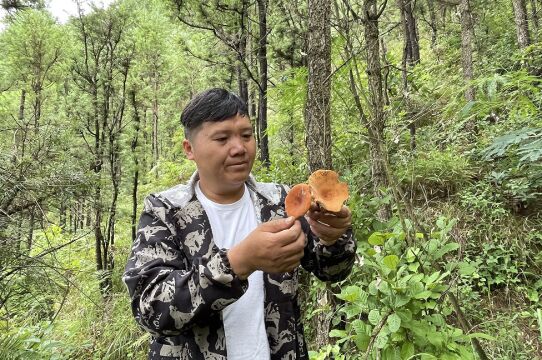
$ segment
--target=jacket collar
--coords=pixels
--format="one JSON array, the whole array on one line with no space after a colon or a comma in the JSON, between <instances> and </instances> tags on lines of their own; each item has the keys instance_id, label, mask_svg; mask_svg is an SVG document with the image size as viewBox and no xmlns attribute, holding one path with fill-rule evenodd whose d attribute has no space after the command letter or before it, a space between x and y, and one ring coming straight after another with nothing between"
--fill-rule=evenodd
<instances>
[{"instance_id":1,"label":"jacket collar","mask_svg":"<svg viewBox=\"0 0 542 360\"><path fill-rule=\"evenodd\" d=\"M174 207L182 208L195 197L195 186L200 178L199 173L195 171L186 184L178 185L164 191L158 193L157 196L165 200ZM270 183L258 183L251 172L246 182L247 187L253 192L262 196L272 203L278 203L280 200L280 189L277 185Z\"/></svg>"}]
</instances>

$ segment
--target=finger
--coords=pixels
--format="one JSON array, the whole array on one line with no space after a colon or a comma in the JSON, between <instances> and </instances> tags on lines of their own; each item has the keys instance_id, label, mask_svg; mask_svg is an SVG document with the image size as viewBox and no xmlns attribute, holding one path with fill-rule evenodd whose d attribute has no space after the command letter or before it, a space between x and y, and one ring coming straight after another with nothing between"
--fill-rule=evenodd
<instances>
[{"instance_id":1,"label":"finger","mask_svg":"<svg viewBox=\"0 0 542 360\"><path fill-rule=\"evenodd\" d=\"M344 204L339 212L333 213L334 214L338 217L341 218L350 218L351 216L351 212L349 208L346 206Z\"/></svg>"},{"instance_id":2,"label":"finger","mask_svg":"<svg viewBox=\"0 0 542 360\"><path fill-rule=\"evenodd\" d=\"M299 253L299 252L303 253L306 241L306 237L304 233L300 231L300 234L296 237L295 241L288 244L287 244L281 248L281 250L285 256L288 256L293 253Z\"/></svg>"},{"instance_id":3,"label":"finger","mask_svg":"<svg viewBox=\"0 0 542 360\"><path fill-rule=\"evenodd\" d=\"M328 216L324 215L316 219L308 217L307 221L311 220L311 221L320 223L326 225L330 227L342 229L343 228L348 228L351 224L351 219L349 218L339 218L332 216Z\"/></svg>"},{"instance_id":4,"label":"finger","mask_svg":"<svg viewBox=\"0 0 542 360\"><path fill-rule=\"evenodd\" d=\"M302 229L301 224L297 219L293 225L289 228L279 231L271 235L271 239L276 242L280 246L287 246L287 245L295 242L302 233Z\"/></svg>"},{"instance_id":5,"label":"finger","mask_svg":"<svg viewBox=\"0 0 542 360\"><path fill-rule=\"evenodd\" d=\"M345 233L348 227L340 228L336 228L325 225L315 221L311 219L308 219L312 233L318 237L323 240L336 240Z\"/></svg>"},{"instance_id":6,"label":"finger","mask_svg":"<svg viewBox=\"0 0 542 360\"><path fill-rule=\"evenodd\" d=\"M350 209L346 206L343 205L340 211L338 212L332 212L321 208L319 209L313 209L311 208L307 214L307 215L316 220L320 217L324 216L328 216L337 218L341 218L350 219L351 217L351 213Z\"/></svg>"},{"instance_id":7,"label":"finger","mask_svg":"<svg viewBox=\"0 0 542 360\"><path fill-rule=\"evenodd\" d=\"M285 271L283 272L293 272L299 265L300 267L300 261L297 261L291 264L287 264L289 265L285 266Z\"/></svg>"},{"instance_id":8,"label":"finger","mask_svg":"<svg viewBox=\"0 0 542 360\"><path fill-rule=\"evenodd\" d=\"M330 227L342 229L347 228L351 226L351 216L344 218L340 218L332 214L327 214L329 213L323 214L318 213L311 216L306 216L307 222L311 223L309 220L330 226Z\"/></svg>"},{"instance_id":9,"label":"finger","mask_svg":"<svg viewBox=\"0 0 542 360\"><path fill-rule=\"evenodd\" d=\"M301 257L293 257L290 259L287 260L289 261L285 261L280 268L280 272L290 272L292 271L300 265L301 261Z\"/></svg>"},{"instance_id":10,"label":"finger","mask_svg":"<svg viewBox=\"0 0 542 360\"><path fill-rule=\"evenodd\" d=\"M295 218L293 217L287 217L289 218L281 219L277 219L273 220L263 223L259 226L259 230L266 232L275 233L286 230L292 227L292 226L295 222Z\"/></svg>"}]
</instances>

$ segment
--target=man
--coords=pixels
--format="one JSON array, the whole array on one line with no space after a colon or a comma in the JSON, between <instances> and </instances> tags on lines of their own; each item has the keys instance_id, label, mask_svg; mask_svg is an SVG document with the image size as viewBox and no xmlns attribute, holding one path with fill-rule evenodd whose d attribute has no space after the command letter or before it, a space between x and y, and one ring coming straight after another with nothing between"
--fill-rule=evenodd
<instances>
[{"instance_id":1,"label":"man","mask_svg":"<svg viewBox=\"0 0 542 360\"><path fill-rule=\"evenodd\" d=\"M188 159L195 161L198 170L187 183L146 198L137 236L123 279L131 296L133 313L138 323L152 335L149 359L249 359L253 360L308 359L297 294L299 264L322 280L337 281L345 278L351 270L356 249L351 230L351 214L346 206L336 215L311 209L305 219L285 218L284 201L287 191L285 187L277 184L257 183L250 174L256 152L255 140L245 104L235 95L223 89L210 89L194 97L183 111L181 121L185 130L184 151Z\"/></svg>"}]
</instances>

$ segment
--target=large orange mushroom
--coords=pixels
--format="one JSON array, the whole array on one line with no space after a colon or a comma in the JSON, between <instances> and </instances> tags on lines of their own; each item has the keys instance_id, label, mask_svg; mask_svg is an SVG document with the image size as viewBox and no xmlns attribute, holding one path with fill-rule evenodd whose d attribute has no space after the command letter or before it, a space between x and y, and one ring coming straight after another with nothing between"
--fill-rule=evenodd
<instances>
[{"instance_id":1,"label":"large orange mushroom","mask_svg":"<svg viewBox=\"0 0 542 360\"><path fill-rule=\"evenodd\" d=\"M318 170L310 175L308 183L312 190L313 200L326 210L330 212L339 212L341 209L344 203L349 197L348 184L339 181L338 173L331 170Z\"/></svg>"},{"instance_id":2,"label":"large orange mushroom","mask_svg":"<svg viewBox=\"0 0 542 360\"><path fill-rule=\"evenodd\" d=\"M287 195L285 201L285 209L288 216L293 216L296 218L303 216L309 210L311 203L311 190L309 185L301 183L303 184L298 184L293 187L292 188Z\"/></svg>"},{"instance_id":3,"label":"large orange mushroom","mask_svg":"<svg viewBox=\"0 0 542 360\"><path fill-rule=\"evenodd\" d=\"M344 202L348 199L349 193L347 184L339 181L339 177L337 173L331 170L318 170L310 175L308 185L303 183L295 185L290 191L286 197L285 202L285 208L288 216L293 216L297 218L303 216L309 209L313 201L321 207L330 212L339 212Z\"/></svg>"}]
</instances>

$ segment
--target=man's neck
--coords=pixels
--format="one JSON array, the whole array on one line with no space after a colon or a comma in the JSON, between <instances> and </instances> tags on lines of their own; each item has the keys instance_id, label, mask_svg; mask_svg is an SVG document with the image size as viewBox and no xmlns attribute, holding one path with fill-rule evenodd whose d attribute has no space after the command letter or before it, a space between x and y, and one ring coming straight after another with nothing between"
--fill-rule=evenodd
<instances>
[{"instance_id":1,"label":"man's neck","mask_svg":"<svg viewBox=\"0 0 542 360\"><path fill-rule=\"evenodd\" d=\"M199 185L201 190L206 197L210 200L216 203L221 204L230 204L235 202L239 200L243 196L245 189L244 183L235 188L225 190L223 189L217 190L212 187L200 178Z\"/></svg>"}]
</instances>

